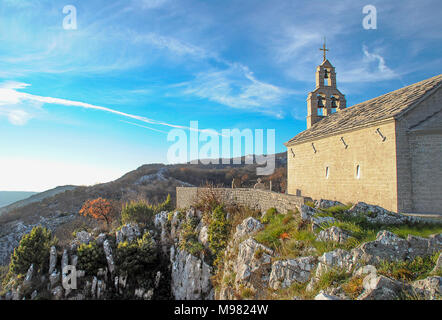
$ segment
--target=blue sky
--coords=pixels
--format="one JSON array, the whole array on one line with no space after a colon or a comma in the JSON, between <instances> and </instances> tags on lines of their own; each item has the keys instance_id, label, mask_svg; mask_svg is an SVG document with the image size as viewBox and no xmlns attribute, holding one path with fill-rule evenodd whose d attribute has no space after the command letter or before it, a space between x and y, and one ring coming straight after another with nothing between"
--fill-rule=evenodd
<instances>
[{"instance_id":1,"label":"blue sky","mask_svg":"<svg viewBox=\"0 0 442 320\"><path fill-rule=\"evenodd\" d=\"M318 50L325 35L329 49L328 59L336 66L338 87L346 96L349 106L441 73L442 67L442 32L441 5L439 0L402 1L254 0L229 1L201 0L124 0L120 1L98 0L79 1L37 0L0 0L0 190L23 190L40 191L63 184L88 185L112 180L145 163L166 162L167 151L173 142L167 142L167 133L174 128L187 128L193 120L199 121L199 129L211 128L220 131L225 128L276 129L276 152L284 151L283 143L305 128L306 100L308 92L314 89L314 73L316 66L322 62L322 53ZM362 7L372 3L377 9L377 30L364 30ZM63 30L63 8L66 4L76 6L78 29Z\"/></svg>"}]
</instances>

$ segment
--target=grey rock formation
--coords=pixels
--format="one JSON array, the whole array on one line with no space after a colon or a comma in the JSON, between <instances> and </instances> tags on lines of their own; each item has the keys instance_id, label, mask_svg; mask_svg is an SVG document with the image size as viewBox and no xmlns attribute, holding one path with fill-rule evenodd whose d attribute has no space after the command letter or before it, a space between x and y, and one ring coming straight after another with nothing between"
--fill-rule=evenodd
<instances>
[{"instance_id":1,"label":"grey rock formation","mask_svg":"<svg viewBox=\"0 0 442 320\"><path fill-rule=\"evenodd\" d=\"M349 234L338 227L334 226L331 227L326 229L319 232L317 239L318 241L331 242L336 242L342 244L346 243L349 238L350 238Z\"/></svg>"},{"instance_id":2,"label":"grey rock formation","mask_svg":"<svg viewBox=\"0 0 442 320\"><path fill-rule=\"evenodd\" d=\"M373 273L370 273L364 278L363 283L364 292L356 299L361 300L393 300L398 299L400 293L406 289L402 283L398 281L391 279L381 275L377 275Z\"/></svg>"},{"instance_id":3,"label":"grey rock formation","mask_svg":"<svg viewBox=\"0 0 442 320\"><path fill-rule=\"evenodd\" d=\"M237 241L242 241L240 240L245 238L243 237L249 236L249 237L256 233L264 228L264 226L261 222L256 219L252 217L248 217L240 224L236 227L236 231L234 235L234 240Z\"/></svg>"},{"instance_id":4,"label":"grey rock formation","mask_svg":"<svg viewBox=\"0 0 442 320\"><path fill-rule=\"evenodd\" d=\"M210 280L212 271L210 266L200 259L180 249L175 250L174 245L171 249L170 257L172 265L171 280L171 290L175 299L180 300L209 300L213 299L213 294L211 282Z\"/></svg>"},{"instance_id":5,"label":"grey rock formation","mask_svg":"<svg viewBox=\"0 0 442 320\"><path fill-rule=\"evenodd\" d=\"M49 274L52 274L54 272L57 262L57 253L55 245L54 247L53 245L50 249L49 270Z\"/></svg>"},{"instance_id":6,"label":"grey rock formation","mask_svg":"<svg viewBox=\"0 0 442 320\"><path fill-rule=\"evenodd\" d=\"M138 224L134 223L129 223L121 227L121 229L116 232L116 239L117 243L123 242L125 241L129 241L129 242L134 240L141 236L141 233Z\"/></svg>"},{"instance_id":7,"label":"grey rock formation","mask_svg":"<svg viewBox=\"0 0 442 320\"><path fill-rule=\"evenodd\" d=\"M343 270L349 273L355 265L356 265L352 254L347 251L340 249L336 249L336 250L324 253L323 255L318 258L319 262L316 271L316 278L318 278L323 274L328 271L332 269L337 270Z\"/></svg>"},{"instance_id":8,"label":"grey rock formation","mask_svg":"<svg viewBox=\"0 0 442 320\"><path fill-rule=\"evenodd\" d=\"M86 231L80 231L76 233L76 237L75 240L80 244L89 244L91 241L92 237L90 233Z\"/></svg>"},{"instance_id":9,"label":"grey rock formation","mask_svg":"<svg viewBox=\"0 0 442 320\"><path fill-rule=\"evenodd\" d=\"M270 287L276 290L282 288L286 288L290 286L293 282L304 283L308 281L312 272L315 267L316 258L310 256L308 257L303 257L295 259L283 260L279 260L274 262L272 266L269 283Z\"/></svg>"},{"instance_id":10,"label":"grey rock formation","mask_svg":"<svg viewBox=\"0 0 442 320\"><path fill-rule=\"evenodd\" d=\"M330 295L322 291L317 295L315 296L314 300L341 300L340 298L336 296Z\"/></svg>"},{"instance_id":11,"label":"grey rock formation","mask_svg":"<svg viewBox=\"0 0 442 320\"><path fill-rule=\"evenodd\" d=\"M103 250L104 250L108 266L108 270L113 274L115 270L115 265L112 250L109 240L105 240L103 244Z\"/></svg>"},{"instance_id":12,"label":"grey rock formation","mask_svg":"<svg viewBox=\"0 0 442 320\"><path fill-rule=\"evenodd\" d=\"M315 208L319 208L323 209L332 207L337 206L343 206L344 204L338 201L329 200L321 199L319 200L317 200L313 203L315 203Z\"/></svg>"},{"instance_id":13,"label":"grey rock formation","mask_svg":"<svg viewBox=\"0 0 442 320\"><path fill-rule=\"evenodd\" d=\"M411 285L414 290L414 292L428 299L434 299L441 298L442 290L442 277L438 276L430 276L425 279L421 280L414 281Z\"/></svg>"}]
</instances>

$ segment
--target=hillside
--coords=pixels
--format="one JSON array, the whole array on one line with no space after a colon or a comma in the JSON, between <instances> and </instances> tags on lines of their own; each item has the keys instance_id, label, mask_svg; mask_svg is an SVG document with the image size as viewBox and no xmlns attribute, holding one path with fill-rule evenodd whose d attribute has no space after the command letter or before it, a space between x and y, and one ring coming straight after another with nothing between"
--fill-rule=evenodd
<instances>
[{"instance_id":1,"label":"hillside","mask_svg":"<svg viewBox=\"0 0 442 320\"><path fill-rule=\"evenodd\" d=\"M22 235L29 231L35 225L41 224L53 230L62 242L66 236L79 227L90 222L78 216L78 212L85 201L92 198L102 197L118 201L122 204L131 200L145 200L151 203L157 203L165 199L169 193L175 202L175 191L177 186L200 186L208 183L220 186L231 186L232 179L236 180L236 185L247 186L253 186L257 180L255 164L224 165L180 164L173 165L155 164L148 164L140 167L111 182L87 187L64 187L57 189L57 193L52 196L43 197L41 194L35 195L33 200L41 196L41 200L27 204L23 203L10 205L7 210L0 214L0 265L8 261L10 253L17 244ZM286 153L276 154L276 169L274 175L261 177L265 184L272 179L273 191L285 191L286 175Z\"/></svg>"},{"instance_id":2,"label":"hillside","mask_svg":"<svg viewBox=\"0 0 442 320\"><path fill-rule=\"evenodd\" d=\"M2 207L7 206L18 201L25 199L31 196L36 194L37 192L14 191L13 191L0 191L0 215L1 213Z\"/></svg>"}]
</instances>

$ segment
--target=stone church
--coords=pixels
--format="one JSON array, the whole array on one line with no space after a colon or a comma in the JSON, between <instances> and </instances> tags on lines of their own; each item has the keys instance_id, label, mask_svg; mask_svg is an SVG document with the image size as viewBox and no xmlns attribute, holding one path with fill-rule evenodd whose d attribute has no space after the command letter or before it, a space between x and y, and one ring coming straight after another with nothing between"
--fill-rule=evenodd
<instances>
[{"instance_id":1,"label":"stone church","mask_svg":"<svg viewBox=\"0 0 442 320\"><path fill-rule=\"evenodd\" d=\"M319 199L337 200L344 203L361 201L381 206L394 212L442 213L442 74L347 108L345 97L337 88L335 67L326 59L324 46L324 60L316 69L316 89L309 93L307 100L307 129L286 142L288 163L288 193Z\"/></svg>"}]
</instances>

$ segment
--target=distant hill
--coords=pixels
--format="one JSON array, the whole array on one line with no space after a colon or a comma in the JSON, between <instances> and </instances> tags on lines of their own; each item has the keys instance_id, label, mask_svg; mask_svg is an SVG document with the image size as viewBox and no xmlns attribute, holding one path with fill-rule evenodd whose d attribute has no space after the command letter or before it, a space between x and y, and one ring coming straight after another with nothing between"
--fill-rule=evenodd
<instances>
[{"instance_id":1,"label":"distant hill","mask_svg":"<svg viewBox=\"0 0 442 320\"><path fill-rule=\"evenodd\" d=\"M58 194L66 191L75 189L76 186L69 186L60 186L40 193L34 192L0 192L0 215L6 212L23 207L36 202L39 202L49 197L52 197ZM12 201L5 202L5 204L1 205L4 194L6 199L11 199Z\"/></svg>"},{"instance_id":2,"label":"distant hill","mask_svg":"<svg viewBox=\"0 0 442 320\"><path fill-rule=\"evenodd\" d=\"M29 197L37 193L37 192L7 191L0 191L0 208L8 205L21 200Z\"/></svg>"}]
</instances>

